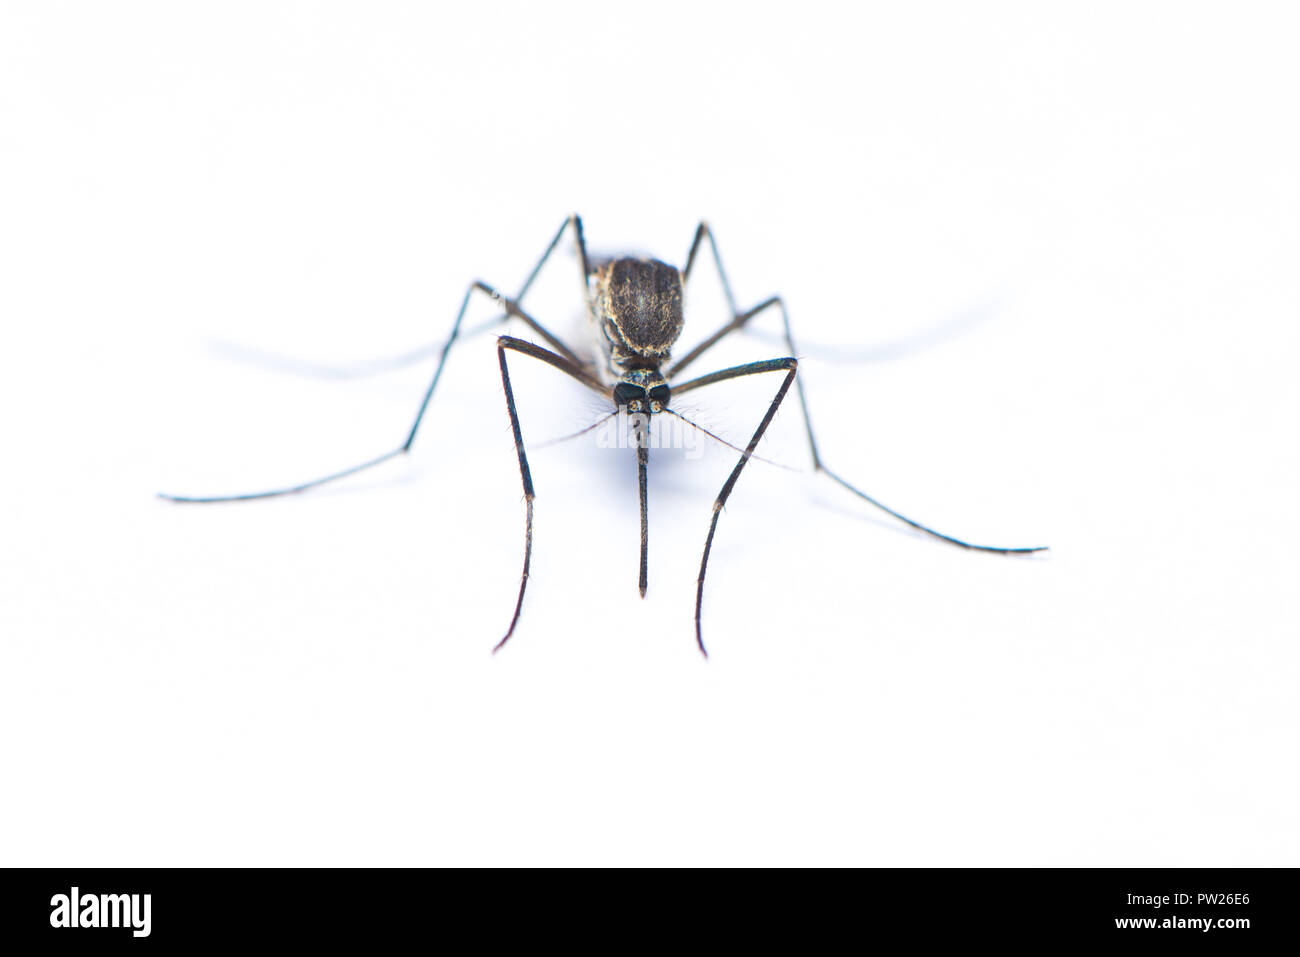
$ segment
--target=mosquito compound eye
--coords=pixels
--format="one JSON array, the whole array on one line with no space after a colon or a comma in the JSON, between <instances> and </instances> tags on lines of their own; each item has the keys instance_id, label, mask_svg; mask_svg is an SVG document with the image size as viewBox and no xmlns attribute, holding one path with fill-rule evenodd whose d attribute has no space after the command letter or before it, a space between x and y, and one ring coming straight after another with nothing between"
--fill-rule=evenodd
<instances>
[{"instance_id":1,"label":"mosquito compound eye","mask_svg":"<svg viewBox=\"0 0 1300 957\"><path fill-rule=\"evenodd\" d=\"M667 408L670 400L670 391L668 386L661 385L650 389L648 395L653 411L660 412Z\"/></svg>"},{"instance_id":2,"label":"mosquito compound eye","mask_svg":"<svg viewBox=\"0 0 1300 957\"><path fill-rule=\"evenodd\" d=\"M613 398L616 405L621 406L627 405L631 411L640 411L641 403L646 397L646 392L642 387L627 383L619 383L614 389Z\"/></svg>"}]
</instances>

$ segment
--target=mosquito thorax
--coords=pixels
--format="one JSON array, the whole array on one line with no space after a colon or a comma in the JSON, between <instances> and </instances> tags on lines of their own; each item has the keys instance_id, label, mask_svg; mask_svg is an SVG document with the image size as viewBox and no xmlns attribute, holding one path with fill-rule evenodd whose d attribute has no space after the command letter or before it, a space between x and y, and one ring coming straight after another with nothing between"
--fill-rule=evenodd
<instances>
[{"instance_id":1,"label":"mosquito thorax","mask_svg":"<svg viewBox=\"0 0 1300 957\"><path fill-rule=\"evenodd\" d=\"M620 258L598 266L592 278L592 317L598 329L607 357L606 370L608 380L619 385L636 385L648 390L663 384L662 380L647 384L636 380L632 372L655 372L670 359L671 348L679 336L683 325L683 299L681 274L677 268L654 259ZM625 391L629 401L637 401L636 397Z\"/></svg>"}]
</instances>

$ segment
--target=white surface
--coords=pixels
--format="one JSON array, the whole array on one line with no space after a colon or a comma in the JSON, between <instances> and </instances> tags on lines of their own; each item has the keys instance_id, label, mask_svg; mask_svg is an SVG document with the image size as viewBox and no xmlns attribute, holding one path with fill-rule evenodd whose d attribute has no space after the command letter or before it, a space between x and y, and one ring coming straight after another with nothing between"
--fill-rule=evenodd
<instances>
[{"instance_id":1,"label":"white surface","mask_svg":"<svg viewBox=\"0 0 1300 957\"><path fill-rule=\"evenodd\" d=\"M716 863L1298 865L1297 817L1297 375L1300 227L1294 14L1284 5L918 6L712 5L7 4L0 15L0 234L5 454L0 581L0 858L5 864ZM334 364L397 353L443 336L469 279L514 288L569 211L583 212L593 250L641 249L680 263L699 217L711 219L743 304L780 291L790 303L819 440L829 463L899 510L974 541L1053 546L1042 561L971 554L916 536L817 478L756 464L745 473L719 527L705 609L707 665L692 644L692 589L712 499L735 456L652 464L650 597L637 598L633 459L576 442L533 453L538 492L535 573L516 638L492 658L515 596L524 511L490 335L456 355L411 458L309 496L224 507L168 507L151 493L249 491L347 466L402 440L430 366L344 383L271 369L248 351ZM525 433L537 443L589 423L597 403L519 360ZM701 420L743 444L777 382L691 396ZM533 304L565 334L577 308L574 259L564 252ZM717 283L704 272L689 302L687 341L725 319ZM804 467L797 409L788 404L762 454ZM768 335L712 357L710 365L781 354Z\"/></svg>"}]
</instances>

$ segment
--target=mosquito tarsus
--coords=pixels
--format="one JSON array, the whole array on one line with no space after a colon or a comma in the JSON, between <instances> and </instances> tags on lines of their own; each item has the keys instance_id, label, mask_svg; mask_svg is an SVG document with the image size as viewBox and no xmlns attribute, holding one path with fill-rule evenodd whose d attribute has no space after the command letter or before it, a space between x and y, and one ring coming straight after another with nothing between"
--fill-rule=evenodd
<instances>
[{"instance_id":1,"label":"mosquito tarsus","mask_svg":"<svg viewBox=\"0 0 1300 957\"><path fill-rule=\"evenodd\" d=\"M515 353L544 362L614 403L614 413L627 414L635 424L640 510L640 554L638 588L644 598L648 580L647 434L650 417L664 414L686 419L672 408L672 399L707 386L747 376L781 373L780 383L761 421L714 501L697 580L694 620L698 649L707 658L701 623L704 584L718 519L741 474L793 384L798 395L814 473L820 473L868 503L917 530L962 548L1004 554L1027 554L1046 550L1045 546L1003 547L974 544L936 531L893 510L826 467L815 440L787 310L781 297L773 296L742 312L738 307L711 229L705 221L699 222L683 269L655 259L624 257L595 261L588 256L580 217L574 213L565 220L513 299L484 282L475 280L468 287L409 432L400 446L362 463L297 485L253 493L199 497L161 494L160 498L179 503L207 503L254 500L299 492L361 472L410 451L474 296L488 296L502 311L494 324L518 319L550 347L507 335L499 335L497 347L499 367L519 465L525 503L525 548L519 590L508 629L492 651L499 651L514 634L521 614L531 564L535 491L510 379L508 353ZM596 330L597 359L585 360L522 308L522 301L568 230L572 232L579 259L588 314ZM683 328L683 291L706 241L732 317L701 343L674 362L671 351ZM774 309L780 315L787 356L743 364L678 382L680 374L726 336L745 328L755 318Z\"/></svg>"}]
</instances>

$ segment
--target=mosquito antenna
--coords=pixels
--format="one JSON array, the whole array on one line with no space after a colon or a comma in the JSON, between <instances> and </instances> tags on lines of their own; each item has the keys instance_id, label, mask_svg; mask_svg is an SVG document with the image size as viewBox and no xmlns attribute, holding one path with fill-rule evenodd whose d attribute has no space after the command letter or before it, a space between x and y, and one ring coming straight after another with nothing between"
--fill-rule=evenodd
<instances>
[{"instance_id":1,"label":"mosquito antenna","mask_svg":"<svg viewBox=\"0 0 1300 957\"><path fill-rule=\"evenodd\" d=\"M552 439L538 444L536 448L541 449L550 447L576 438L595 430L603 425L618 414L617 410L602 417L590 425L582 429L568 435Z\"/></svg>"},{"instance_id":2,"label":"mosquito antenna","mask_svg":"<svg viewBox=\"0 0 1300 957\"><path fill-rule=\"evenodd\" d=\"M674 416L723 445L739 453L744 454L745 450L733 444L674 410L665 407L664 411ZM749 457L754 460L786 470L795 472L802 471L794 467L770 460L751 453Z\"/></svg>"}]
</instances>

